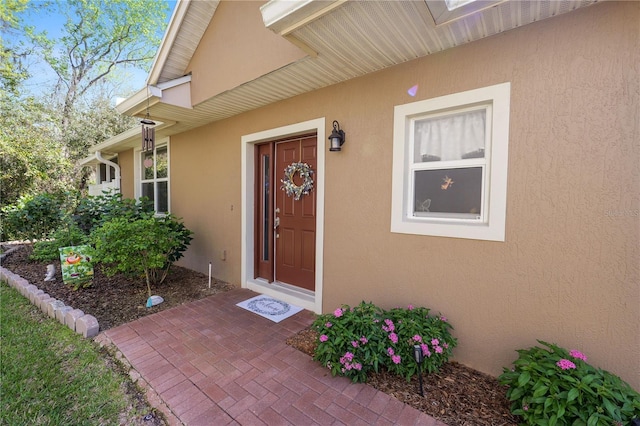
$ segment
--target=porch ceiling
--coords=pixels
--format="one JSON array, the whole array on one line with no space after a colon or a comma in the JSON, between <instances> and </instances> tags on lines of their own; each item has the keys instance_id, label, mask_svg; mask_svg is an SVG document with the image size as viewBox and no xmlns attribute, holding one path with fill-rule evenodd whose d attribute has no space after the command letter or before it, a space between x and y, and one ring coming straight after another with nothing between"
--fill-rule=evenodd
<instances>
[{"instance_id":1,"label":"porch ceiling","mask_svg":"<svg viewBox=\"0 0 640 426\"><path fill-rule=\"evenodd\" d=\"M426 1L338 1L328 12L301 19L298 25L287 22L288 29L284 35L277 23L268 26L296 43L300 43L310 52L315 52L304 59L220 94L188 109L155 102L151 108L151 116L162 121L174 121L176 125L164 130L168 134L174 134L212 122L220 120L285 99L474 41L534 22L546 19L595 3L599 0L507 0L500 2L486 2L487 8L455 20L436 25ZM215 11L215 6L210 5L207 10L191 10L207 2L178 2L177 10L183 7L181 24L173 30L173 46L163 63L156 63L150 77L151 84L182 76L192 53ZM147 96L139 96L140 102L134 102L126 113L143 117ZM208 14L209 18L203 18L203 14Z\"/></svg>"}]
</instances>

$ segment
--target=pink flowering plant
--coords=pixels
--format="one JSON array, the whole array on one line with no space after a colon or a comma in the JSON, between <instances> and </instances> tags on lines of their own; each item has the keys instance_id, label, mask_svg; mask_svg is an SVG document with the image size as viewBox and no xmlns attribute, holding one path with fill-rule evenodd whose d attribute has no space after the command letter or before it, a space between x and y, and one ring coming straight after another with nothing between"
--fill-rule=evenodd
<instances>
[{"instance_id":1,"label":"pink flowering plant","mask_svg":"<svg viewBox=\"0 0 640 426\"><path fill-rule=\"evenodd\" d=\"M422 307L414 307L410 305L406 308L395 308L385 312L384 317L380 325L385 337L386 356L384 360L384 365L388 371L402 376L409 380L418 373L418 366L414 357L414 346L419 345L422 352L423 360L420 371L430 373L437 371L441 365L448 361L452 354L453 348L457 345L457 341L451 334L452 327L443 315L430 315L429 309Z\"/></svg>"},{"instance_id":2,"label":"pink flowering plant","mask_svg":"<svg viewBox=\"0 0 640 426\"><path fill-rule=\"evenodd\" d=\"M349 377L355 382L365 382L369 372L378 372L382 366L392 373L404 376L408 380L419 371L413 355L413 346L419 344L425 355L422 371L433 372L449 358L456 341L450 334L451 325L441 316L429 316L429 309L410 306L404 309L398 308L386 312L371 303L363 303L352 308L345 304L331 313L318 316L312 325L318 336L318 344L313 358L331 370L332 374Z\"/></svg>"},{"instance_id":3,"label":"pink flowering plant","mask_svg":"<svg viewBox=\"0 0 640 426\"><path fill-rule=\"evenodd\" d=\"M635 419L640 419L640 394L618 377L606 371L594 367L587 363L587 356L579 350L573 349L569 351L556 345L538 341L547 348L534 347L524 350L518 350L519 356L512 369L505 369L499 377L501 383L508 386L507 396L511 403L511 412L522 417L524 424L539 425L595 425L628 425Z\"/></svg>"},{"instance_id":4,"label":"pink flowering plant","mask_svg":"<svg viewBox=\"0 0 640 426\"><path fill-rule=\"evenodd\" d=\"M312 326L318 335L318 344L313 358L329 369L334 376L339 375L349 377L355 382L365 382L368 371L378 371L383 358L380 342L380 329L378 324L382 317L382 310L373 304L363 302L352 308L346 304L330 313L318 316Z\"/></svg>"}]
</instances>

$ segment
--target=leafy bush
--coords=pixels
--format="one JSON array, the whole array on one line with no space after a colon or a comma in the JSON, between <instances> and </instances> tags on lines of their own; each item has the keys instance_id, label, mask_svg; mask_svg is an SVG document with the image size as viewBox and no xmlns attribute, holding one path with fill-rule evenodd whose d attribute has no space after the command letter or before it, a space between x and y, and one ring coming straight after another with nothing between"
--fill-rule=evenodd
<instances>
[{"instance_id":1,"label":"leafy bush","mask_svg":"<svg viewBox=\"0 0 640 426\"><path fill-rule=\"evenodd\" d=\"M60 257L59 248L64 247L82 245L88 243L89 238L78 226L75 222L67 220L63 225L49 235L49 239L36 242L33 246L33 252L30 259L46 262L59 260Z\"/></svg>"},{"instance_id":2,"label":"leafy bush","mask_svg":"<svg viewBox=\"0 0 640 426\"><path fill-rule=\"evenodd\" d=\"M91 240L95 248L94 261L102 263L107 274L112 275L121 272L135 276L145 276L148 292L151 297L151 285L161 284L167 276L170 266L183 255L192 238L192 232L173 216L156 217L151 213L143 213L139 219L131 220L125 217L116 217L106 222L92 232Z\"/></svg>"},{"instance_id":3,"label":"leafy bush","mask_svg":"<svg viewBox=\"0 0 640 426\"><path fill-rule=\"evenodd\" d=\"M88 235L95 229L105 223L115 218L123 218L131 220L139 219L145 214L153 212L153 204L145 197L138 200L123 198L121 193L111 192L104 191L103 195L86 197L81 199L76 208L73 217L78 226L84 233Z\"/></svg>"},{"instance_id":4,"label":"leafy bush","mask_svg":"<svg viewBox=\"0 0 640 426\"><path fill-rule=\"evenodd\" d=\"M522 417L528 425L572 425L579 426L612 425L630 425L633 419L640 419L640 394L618 377L606 371L594 367L586 362L587 356L576 350L568 351L553 344L538 341L547 348L534 347L524 350L518 350L519 356L511 370L505 368L498 381L509 386L507 396L511 403L511 412Z\"/></svg>"},{"instance_id":5,"label":"leafy bush","mask_svg":"<svg viewBox=\"0 0 640 426\"><path fill-rule=\"evenodd\" d=\"M453 348L457 343L450 333L451 326L443 316L430 317L428 308L414 308L410 306L406 309L396 308L389 311L384 311L371 303L363 303L351 309L347 304L331 313L318 316L312 325L318 334L318 345L313 358L331 370L333 375L342 375L350 378L355 382L364 382L368 373L372 371L378 372L381 365L396 374L404 376L408 380L419 371L413 355L414 344L420 345L424 356L423 368L430 372L436 371L450 356Z\"/></svg>"},{"instance_id":6,"label":"leafy bush","mask_svg":"<svg viewBox=\"0 0 640 426\"><path fill-rule=\"evenodd\" d=\"M32 241L45 238L51 232L58 228L63 217L62 202L59 197L52 194L40 194L32 197L23 197L14 205L6 207L2 209L3 239L7 240L12 239L22 239Z\"/></svg>"},{"instance_id":7,"label":"leafy bush","mask_svg":"<svg viewBox=\"0 0 640 426\"><path fill-rule=\"evenodd\" d=\"M344 305L330 314L319 315L313 323L313 328L318 332L319 342L313 358L331 370L333 375L342 375L350 378L355 382L365 382L367 373L373 370L377 372L382 363L383 351L381 330L379 324L382 318L382 310L371 303L362 302L354 308Z\"/></svg>"},{"instance_id":8,"label":"leafy bush","mask_svg":"<svg viewBox=\"0 0 640 426\"><path fill-rule=\"evenodd\" d=\"M433 316L429 315L429 309L422 307L415 308L410 305L407 309L397 308L392 309L386 313L382 328L385 333L385 341L387 356L384 364L389 371L403 376L408 380L418 373L418 366L414 359L414 345L419 345L424 358L421 368L429 373L437 371L441 365L448 361L457 342L450 332L452 328L443 315Z\"/></svg>"}]
</instances>

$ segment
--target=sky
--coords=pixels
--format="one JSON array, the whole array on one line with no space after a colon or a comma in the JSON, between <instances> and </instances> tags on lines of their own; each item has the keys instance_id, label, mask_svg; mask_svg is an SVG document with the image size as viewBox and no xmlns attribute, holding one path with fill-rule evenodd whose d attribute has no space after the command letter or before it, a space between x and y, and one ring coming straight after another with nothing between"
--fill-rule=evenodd
<instances>
[{"instance_id":1,"label":"sky","mask_svg":"<svg viewBox=\"0 0 640 426\"><path fill-rule=\"evenodd\" d=\"M23 15L24 23L35 27L37 33L46 30L50 37L56 38L62 35L63 27L65 19L61 14L51 13L46 14L42 13L34 13L36 8L45 2L38 0L32 0L27 11ZM34 57L27 58L26 64L32 77L24 83L24 88L33 94L38 95L43 91L47 91L54 86L57 80L55 73L46 64ZM122 71L127 75L124 80L128 83L123 87L123 91L136 91L145 87L147 77L149 70L142 70L131 68ZM168 7L166 22L168 23L178 0L166 0ZM4 38L9 41L14 35L9 35ZM163 33L167 28L162 28Z\"/></svg>"}]
</instances>

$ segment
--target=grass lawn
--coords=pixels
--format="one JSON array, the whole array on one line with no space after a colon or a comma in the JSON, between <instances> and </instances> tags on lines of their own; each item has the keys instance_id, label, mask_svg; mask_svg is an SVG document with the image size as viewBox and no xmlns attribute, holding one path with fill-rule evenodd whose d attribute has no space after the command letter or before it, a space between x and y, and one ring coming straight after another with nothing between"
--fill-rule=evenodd
<instances>
[{"instance_id":1,"label":"grass lawn","mask_svg":"<svg viewBox=\"0 0 640 426\"><path fill-rule=\"evenodd\" d=\"M91 340L85 339L56 321L45 316L16 291L0 282L0 425L97 425L130 424L145 414L136 412L131 394L132 385L127 375Z\"/></svg>"}]
</instances>

